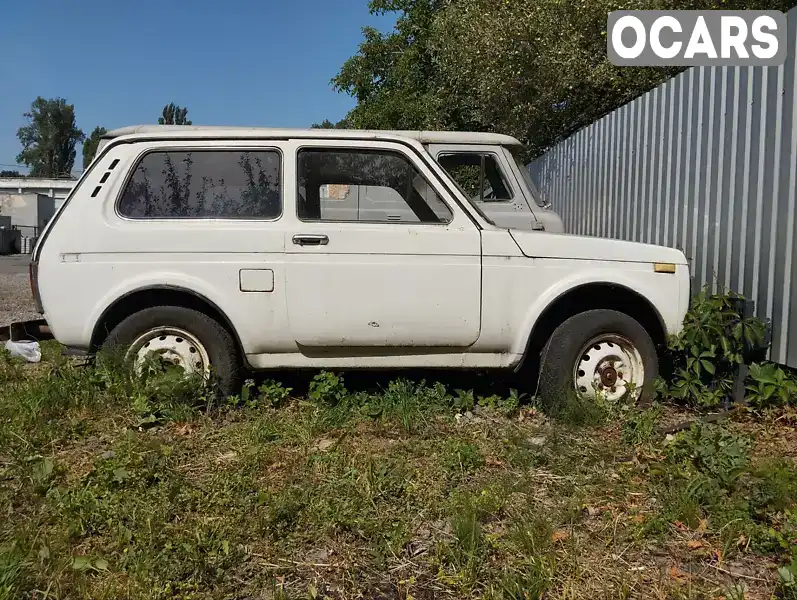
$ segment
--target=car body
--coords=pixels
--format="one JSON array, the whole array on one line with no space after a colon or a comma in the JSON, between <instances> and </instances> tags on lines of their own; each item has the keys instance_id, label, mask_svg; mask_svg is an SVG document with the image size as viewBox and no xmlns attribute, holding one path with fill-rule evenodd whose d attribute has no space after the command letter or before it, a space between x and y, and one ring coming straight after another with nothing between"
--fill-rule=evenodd
<instances>
[{"instance_id":1,"label":"car body","mask_svg":"<svg viewBox=\"0 0 797 600\"><path fill-rule=\"evenodd\" d=\"M55 338L66 346L94 352L110 340L139 346L148 334L159 351L183 364L196 349L206 350L202 337L226 336L230 362L254 369L315 368L521 368L527 358L545 354L561 325L571 318L590 311L621 314L640 326L653 346L661 346L667 335L679 332L689 301L689 272L685 256L677 249L562 233L561 219L538 199L518 157L519 141L508 136L482 133L307 130L181 126L136 126L107 133L95 158L41 237L32 257L32 280L39 306ZM160 307L182 308L219 326L202 334L192 334L187 312L159 347L156 334L172 313L133 316ZM197 363L205 371L213 361L211 351ZM656 367L648 365L645 381Z\"/></svg>"}]
</instances>

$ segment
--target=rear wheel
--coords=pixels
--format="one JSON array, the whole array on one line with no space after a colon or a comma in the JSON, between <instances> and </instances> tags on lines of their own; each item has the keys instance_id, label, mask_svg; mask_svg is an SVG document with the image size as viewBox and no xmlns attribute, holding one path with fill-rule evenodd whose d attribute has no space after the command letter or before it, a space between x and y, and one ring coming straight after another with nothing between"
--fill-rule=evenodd
<instances>
[{"instance_id":1,"label":"rear wheel","mask_svg":"<svg viewBox=\"0 0 797 600\"><path fill-rule=\"evenodd\" d=\"M551 336L542 353L538 390L543 401L554 402L564 394L575 394L583 399L596 400L600 397L609 402L646 400L651 394L653 382L658 374L658 360L655 346L649 334L635 319L621 312L610 310L590 310L571 317L558 326Z\"/></svg>"},{"instance_id":2,"label":"rear wheel","mask_svg":"<svg viewBox=\"0 0 797 600\"><path fill-rule=\"evenodd\" d=\"M180 368L188 375L200 375L206 378L212 378L220 394L227 395L235 393L240 369L239 356L233 336L218 322L199 311L175 306L159 306L145 309L130 315L112 330L104 344L103 348L122 349L124 361L130 363L139 372L148 359L155 357L170 367Z\"/></svg>"}]
</instances>

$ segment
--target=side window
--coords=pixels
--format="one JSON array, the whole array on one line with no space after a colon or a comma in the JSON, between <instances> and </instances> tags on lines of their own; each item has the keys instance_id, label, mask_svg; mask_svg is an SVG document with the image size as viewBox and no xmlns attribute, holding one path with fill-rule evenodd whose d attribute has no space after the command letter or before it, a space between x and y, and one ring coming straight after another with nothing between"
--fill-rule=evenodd
<instances>
[{"instance_id":1,"label":"side window","mask_svg":"<svg viewBox=\"0 0 797 600\"><path fill-rule=\"evenodd\" d=\"M298 183L297 213L301 220L384 222L449 223L453 216L451 210L406 157L396 152L376 150L320 149L299 149L297 161Z\"/></svg>"},{"instance_id":2,"label":"side window","mask_svg":"<svg viewBox=\"0 0 797 600\"><path fill-rule=\"evenodd\" d=\"M119 201L118 210L122 216L137 219L161 219L166 218L273 219L279 217L282 211L282 195L280 187L280 154L276 151L197 150L193 151L156 151L148 153L139 161Z\"/></svg>"},{"instance_id":3,"label":"side window","mask_svg":"<svg viewBox=\"0 0 797 600\"><path fill-rule=\"evenodd\" d=\"M466 194L472 200L488 202L507 202L512 200L513 196L507 179L500 167L494 154L470 153L441 154L438 159L439 163Z\"/></svg>"}]
</instances>

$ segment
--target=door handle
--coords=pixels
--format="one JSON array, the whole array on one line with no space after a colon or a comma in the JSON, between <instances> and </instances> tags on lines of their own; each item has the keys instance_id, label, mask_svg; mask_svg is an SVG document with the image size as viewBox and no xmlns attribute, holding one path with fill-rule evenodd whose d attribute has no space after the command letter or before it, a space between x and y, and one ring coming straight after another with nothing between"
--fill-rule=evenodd
<instances>
[{"instance_id":1,"label":"door handle","mask_svg":"<svg viewBox=\"0 0 797 600\"><path fill-rule=\"evenodd\" d=\"M302 246L312 246L327 245L329 241L328 236L321 234L298 234L293 236L292 240L294 244Z\"/></svg>"}]
</instances>

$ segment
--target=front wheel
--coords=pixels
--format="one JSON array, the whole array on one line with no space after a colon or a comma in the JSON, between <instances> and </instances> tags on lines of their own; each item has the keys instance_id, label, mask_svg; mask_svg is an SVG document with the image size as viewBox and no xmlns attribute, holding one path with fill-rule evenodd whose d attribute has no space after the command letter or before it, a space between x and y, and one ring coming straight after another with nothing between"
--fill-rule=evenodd
<instances>
[{"instance_id":1,"label":"front wheel","mask_svg":"<svg viewBox=\"0 0 797 600\"><path fill-rule=\"evenodd\" d=\"M544 402L554 403L564 394L574 393L583 399L596 400L600 397L609 402L627 401L634 402L649 398L653 383L658 374L658 360L655 346L649 334L635 319L621 312L601 309L587 311L571 317L558 326L551 336L542 353L538 391Z\"/></svg>"}]
</instances>

